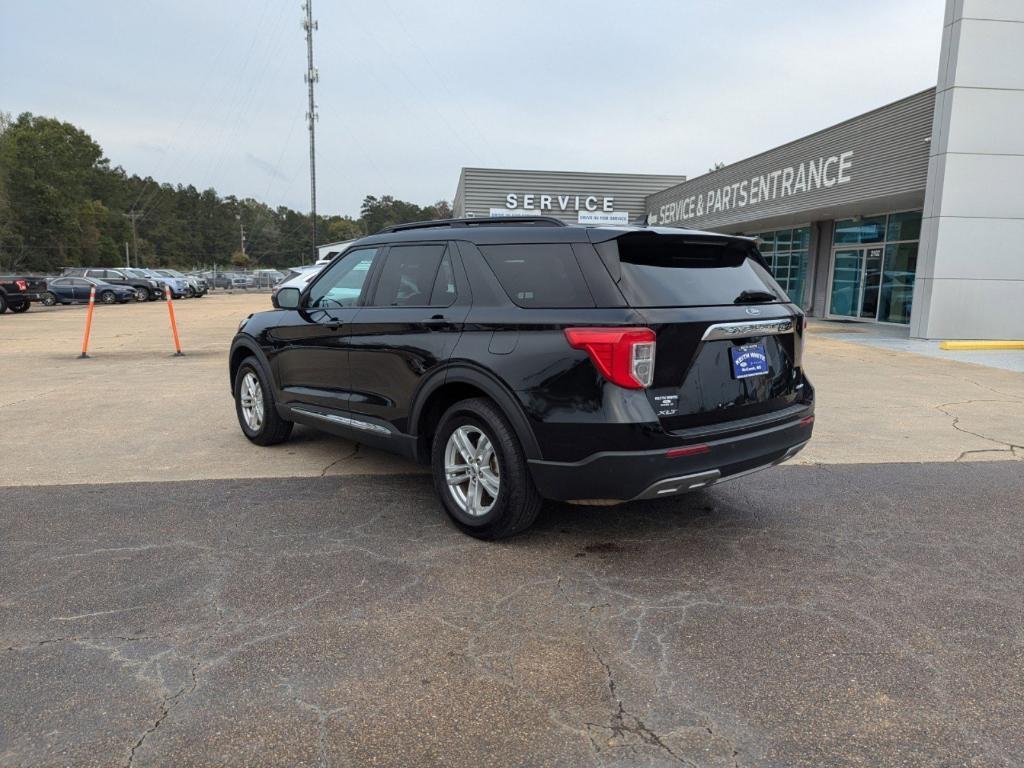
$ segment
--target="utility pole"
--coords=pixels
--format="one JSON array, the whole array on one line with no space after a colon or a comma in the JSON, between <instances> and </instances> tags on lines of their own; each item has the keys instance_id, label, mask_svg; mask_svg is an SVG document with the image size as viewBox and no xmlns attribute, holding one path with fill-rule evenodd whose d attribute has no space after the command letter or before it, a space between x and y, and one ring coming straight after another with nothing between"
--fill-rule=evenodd
<instances>
[{"instance_id":1,"label":"utility pole","mask_svg":"<svg viewBox=\"0 0 1024 768\"><path fill-rule=\"evenodd\" d=\"M138 250L137 234L136 225L136 220L141 217L141 213L134 210L124 215L129 218L131 222L133 243L134 258L136 266L140 265Z\"/></svg>"},{"instance_id":2,"label":"utility pole","mask_svg":"<svg viewBox=\"0 0 1024 768\"><path fill-rule=\"evenodd\" d=\"M244 262L245 254L245 241L244 225L241 220L241 216L237 214L236 218L239 220L240 234L240 249Z\"/></svg>"},{"instance_id":3,"label":"utility pole","mask_svg":"<svg viewBox=\"0 0 1024 768\"><path fill-rule=\"evenodd\" d=\"M311 210L312 234L312 251L315 262L317 256L316 195L315 142L315 123L318 119L314 97L314 85L319 79L318 70L314 67L313 50L313 32L318 29L318 23L312 19L311 0L305 0L303 7L305 14L302 24L306 34L307 52L308 63L305 78L308 88L308 109L307 116L309 135L310 168Z\"/></svg>"},{"instance_id":4,"label":"utility pole","mask_svg":"<svg viewBox=\"0 0 1024 768\"><path fill-rule=\"evenodd\" d=\"M129 248L128 243L126 240L124 244L125 248L126 267L130 268L131 266L129 255Z\"/></svg>"}]
</instances>

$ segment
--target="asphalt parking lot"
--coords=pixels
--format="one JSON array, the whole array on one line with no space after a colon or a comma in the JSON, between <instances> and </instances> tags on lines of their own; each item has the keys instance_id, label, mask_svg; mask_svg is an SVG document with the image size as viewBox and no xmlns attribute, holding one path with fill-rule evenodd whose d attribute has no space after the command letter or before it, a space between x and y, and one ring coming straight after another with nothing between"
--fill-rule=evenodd
<instances>
[{"instance_id":1,"label":"asphalt parking lot","mask_svg":"<svg viewBox=\"0 0 1024 768\"><path fill-rule=\"evenodd\" d=\"M324 765L565 766L1024 765L1024 598L1021 594L1024 479L1024 383L1020 374L832 341L825 327L812 334L806 362L819 391L816 437L798 462L679 500L600 509L551 504L528 534L496 545L470 540L447 525L427 479L406 463L304 429L279 449L254 449L237 431L224 369L226 344L240 317L266 304L267 296L237 295L175 303L187 357L174 359L163 305L97 308L92 360L75 360L84 312L69 310L0 317L0 419L20 430L0 459L0 765Z\"/></svg>"}]
</instances>

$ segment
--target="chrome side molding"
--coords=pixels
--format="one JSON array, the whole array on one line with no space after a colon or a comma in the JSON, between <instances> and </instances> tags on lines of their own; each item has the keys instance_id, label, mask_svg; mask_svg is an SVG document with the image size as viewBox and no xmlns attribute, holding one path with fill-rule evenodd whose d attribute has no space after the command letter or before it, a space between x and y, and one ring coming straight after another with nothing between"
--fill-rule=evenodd
<instances>
[{"instance_id":1,"label":"chrome side molding","mask_svg":"<svg viewBox=\"0 0 1024 768\"><path fill-rule=\"evenodd\" d=\"M794 332L795 324L793 318L783 318L783 319L718 323L709 326L705 331L702 337L702 341L743 338L756 336L788 334Z\"/></svg>"},{"instance_id":2,"label":"chrome side molding","mask_svg":"<svg viewBox=\"0 0 1024 768\"><path fill-rule=\"evenodd\" d=\"M392 431L387 427L348 417L332 414L327 414L323 413L299 406L288 406L291 411L299 413L350 428L391 437Z\"/></svg>"}]
</instances>

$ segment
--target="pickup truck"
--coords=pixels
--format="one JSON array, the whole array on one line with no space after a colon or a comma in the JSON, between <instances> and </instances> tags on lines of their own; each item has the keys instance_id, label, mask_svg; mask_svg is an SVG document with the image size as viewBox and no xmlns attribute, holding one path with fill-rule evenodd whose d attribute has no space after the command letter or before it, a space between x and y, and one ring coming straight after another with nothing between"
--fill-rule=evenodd
<instances>
[{"instance_id":1,"label":"pickup truck","mask_svg":"<svg viewBox=\"0 0 1024 768\"><path fill-rule=\"evenodd\" d=\"M47 289L47 282L45 278L32 276L0 275L0 314L4 313L9 309L14 313L20 313L28 310L31 302L40 301Z\"/></svg>"}]
</instances>

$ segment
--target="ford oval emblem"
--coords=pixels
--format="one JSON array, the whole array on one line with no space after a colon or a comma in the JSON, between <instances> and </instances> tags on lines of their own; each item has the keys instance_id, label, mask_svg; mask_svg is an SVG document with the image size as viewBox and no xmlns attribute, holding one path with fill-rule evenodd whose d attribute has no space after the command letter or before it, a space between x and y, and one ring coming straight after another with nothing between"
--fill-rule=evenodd
<instances>
[{"instance_id":1,"label":"ford oval emblem","mask_svg":"<svg viewBox=\"0 0 1024 768\"><path fill-rule=\"evenodd\" d=\"M749 315L755 316L761 314L760 310L754 307L746 307L745 312Z\"/></svg>"}]
</instances>

